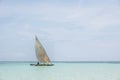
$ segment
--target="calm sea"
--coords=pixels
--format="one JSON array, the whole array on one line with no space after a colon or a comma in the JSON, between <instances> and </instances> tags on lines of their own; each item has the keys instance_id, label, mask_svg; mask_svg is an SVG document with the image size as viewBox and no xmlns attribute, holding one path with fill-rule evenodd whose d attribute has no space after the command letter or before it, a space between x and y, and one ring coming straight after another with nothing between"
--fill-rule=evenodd
<instances>
[{"instance_id":1,"label":"calm sea","mask_svg":"<svg viewBox=\"0 0 120 80\"><path fill-rule=\"evenodd\" d=\"M106 62L103 63L101 62L102 63L98 62L100 63L94 62L80 62L76 63L72 62L67 63L63 62L58 62L60 63L56 62L55 61L54 66L30 66L31 63L34 63L32 62L0 62L0 80L120 80L120 63L118 62L119 63L109 62L110 63Z\"/></svg>"}]
</instances>

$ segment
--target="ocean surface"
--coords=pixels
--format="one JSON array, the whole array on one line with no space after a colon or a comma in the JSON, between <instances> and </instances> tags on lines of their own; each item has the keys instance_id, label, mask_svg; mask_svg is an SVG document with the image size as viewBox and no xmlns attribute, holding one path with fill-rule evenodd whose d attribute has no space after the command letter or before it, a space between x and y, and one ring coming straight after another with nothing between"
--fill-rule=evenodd
<instances>
[{"instance_id":1,"label":"ocean surface","mask_svg":"<svg viewBox=\"0 0 120 80\"><path fill-rule=\"evenodd\" d=\"M97 63L98 62L76 62L78 63L72 62L68 62L70 63L64 62L54 62L54 66L30 66L31 63L35 63L33 62L0 62L0 80L120 80L120 63L108 62L103 62L105 63L101 62Z\"/></svg>"}]
</instances>

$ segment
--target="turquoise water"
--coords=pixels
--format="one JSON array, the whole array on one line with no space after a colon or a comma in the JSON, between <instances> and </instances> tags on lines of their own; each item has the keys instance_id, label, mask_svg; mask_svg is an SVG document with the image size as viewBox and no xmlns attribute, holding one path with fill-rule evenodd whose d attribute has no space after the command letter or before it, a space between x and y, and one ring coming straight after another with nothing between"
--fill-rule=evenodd
<instances>
[{"instance_id":1,"label":"turquoise water","mask_svg":"<svg viewBox=\"0 0 120 80\"><path fill-rule=\"evenodd\" d=\"M59 63L53 63L56 65L52 66L29 66L30 62L22 63L18 62L14 63L8 62L1 62L0 65L0 80L120 80L120 63L61 63L63 62Z\"/></svg>"}]
</instances>

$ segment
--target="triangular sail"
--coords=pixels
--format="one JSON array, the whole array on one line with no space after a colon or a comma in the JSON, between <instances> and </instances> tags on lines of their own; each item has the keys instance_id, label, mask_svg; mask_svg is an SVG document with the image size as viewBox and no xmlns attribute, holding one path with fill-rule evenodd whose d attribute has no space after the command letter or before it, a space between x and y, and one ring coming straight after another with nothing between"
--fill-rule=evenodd
<instances>
[{"instance_id":1,"label":"triangular sail","mask_svg":"<svg viewBox=\"0 0 120 80\"><path fill-rule=\"evenodd\" d=\"M36 56L38 60L39 63L44 63L49 64L50 62L50 60L46 53L44 48L42 46L37 37L35 37L35 46Z\"/></svg>"}]
</instances>

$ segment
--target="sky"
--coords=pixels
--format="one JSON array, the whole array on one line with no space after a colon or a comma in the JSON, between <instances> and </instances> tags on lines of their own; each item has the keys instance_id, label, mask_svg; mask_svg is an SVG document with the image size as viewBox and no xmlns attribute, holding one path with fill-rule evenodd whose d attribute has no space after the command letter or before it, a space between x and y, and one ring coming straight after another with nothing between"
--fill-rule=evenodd
<instances>
[{"instance_id":1,"label":"sky","mask_svg":"<svg viewBox=\"0 0 120 80\"><path fill-rule=\"evenodd\" d=\"M0 61L37 61L34 48L35 36L36 35L42 44L51 60L54 61L120 61L120 0L0 0Z\"/></svg>"}]
</instances>

